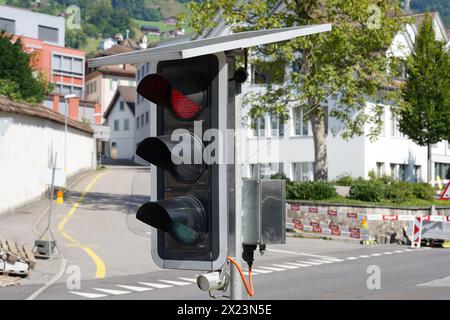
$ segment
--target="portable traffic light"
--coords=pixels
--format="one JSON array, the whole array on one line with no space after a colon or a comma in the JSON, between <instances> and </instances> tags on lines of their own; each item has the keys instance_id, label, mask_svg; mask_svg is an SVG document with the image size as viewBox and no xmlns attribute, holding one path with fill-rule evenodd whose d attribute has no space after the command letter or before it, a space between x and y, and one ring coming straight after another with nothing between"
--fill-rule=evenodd
<instances>
[{"instance_id":1,"label":"portable traffic light","mask_svg":"<svg viewBox=\"0 0 450 320\"><path fill-rule=\"evenodd\" d=\"M154 104L156 118L152 122L156 127L156 135L145 139L138 145L136 154L152 164L152 185L157 187L152 192L152 201L141 206L137 213L137 219L155 228L157 232L152 232L152 255L156 263L163 268L206 270L217 270L225 263L227 251L227 206L227 169L224 163L210 163L211 155L205 152L209 144L215 141L208 136L210 141L204 141L204 132L216 128L222 139L226 139L227 113L226 94L220 94L220 90L226 90L227 82L227 73L224 55L208 55L184 60L161 61L155 66L156 72L148 75L142 79L137 88L139 94ZM213 152L227 152L224 148Z\"/></svg>"}]
</instances>

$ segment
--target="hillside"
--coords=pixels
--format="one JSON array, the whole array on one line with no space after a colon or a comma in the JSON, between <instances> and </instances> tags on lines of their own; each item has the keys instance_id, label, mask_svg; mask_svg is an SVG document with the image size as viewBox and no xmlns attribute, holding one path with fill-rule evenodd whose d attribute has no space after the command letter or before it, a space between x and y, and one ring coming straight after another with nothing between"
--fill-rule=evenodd
<instances>
[{"instance_id":1,"label":"hillside","mask_svg":"<svg viewBox=\"0 0 450 320\"><path fill-rule=\"evenodd\" d=\"M101 39L111 37L119 33L125 35L129 30L129 36L134 39L142 39L143 35L140 31L140 27L144 25L156 25L163 31L170 31L175 29L176 25L165 25L164 19L176 16L186 10L186 4L187 0L144 0L140 1L136 0L41 0L38 6L35 0L0 0L1 3L13 6L27 8L36 11L53 15L64 15L68 7L72 5L80 7L81 29L72 30L66 29L66 45L73 48L82 49L87 51L88 55L92 55L98 49L98 45ZM158 41L164 37L149 36L149 41Z\"/></svg>"},{"instance_id":2,"label":"hillside","mask_svg":"<svg viewBox=\"0 0 450 320\"><path fill-rule=\"evenodd\" d=\"M411 9L416 12L437 11L439 12L447 28L450 28L450 0L411 0Z\"/></svg>"}]
</instances>

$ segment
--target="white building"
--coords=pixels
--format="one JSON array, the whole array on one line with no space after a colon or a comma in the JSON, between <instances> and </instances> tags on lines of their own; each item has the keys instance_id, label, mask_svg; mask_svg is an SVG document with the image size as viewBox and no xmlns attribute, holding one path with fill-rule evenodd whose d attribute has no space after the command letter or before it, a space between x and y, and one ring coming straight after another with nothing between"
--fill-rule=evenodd
<instances>
[{"instance_id":1,"label":"white building","mask_svg":"<svg viewBox=\"0 0 450 320\"><path fill-rule=\"evenodd\" d=\"M383 117L384 121L381 135L377 141L373 142L365 135L346 141L339 137L341 123L328 116L327 152L329 181L344 175L367 178L372 170L377 176L390 175L400 180L409 181L426 181L427 173L427 148L419 146L404 136L399 132L398 123L392 116L389 106L385 106ZM280 127L279 123L268 115L258 123L257 130L248 129L248 148L253 156L244 169L244 174L249 177L256 177L260 167L260 174L266 177L276 173L284 173L293 180L312 180L314 176L314 147L310 123L302 119L302 110L289 110L290 114L289 122ZM399 57L406 57L412 52L415 39L424 18L424 14L413 15L416 23L407 25L404 31L397 34L390 49L386 53ZM442 141L432 147L432 160L433 164L432 175L434 179L438 176L445 179L450 166L450 141ZM436 32L436 38L440 40L449 41L448 35L438 13L432 13L434 27ZM256 84L258 75L253 72L250 83L243 89L247 92L264 90L264 86ZM330 113L334 104L330 100L327 106ZM271 144L272 154L267 154L267 149ZM365 133L369 133L370 127L366 124ZM259 157L254 156L256 150L260 150ZM330 134L332 129L337 131L337 135Z\"/></svg>"},{"instance_id":2,"label":"white building","mask_svg":"<svg viewBox=\"0 0 450 320\"><path fill-rule=\"evenodd\" d=\"M99 49L103 51L105 51L109 49L115 45L117 45L117 41L115 39L111 38L108 38L101 40L99 44Z\"/></svg>"},{"instance_id":3,"label":"white building","mask_svg":"<svg viewBox=\"0 0 450 320\"><path fill-rule=\"evenodd\" d=\"M104 116L106 120L104 123L110 127L110 138L109 143L106 149L106 155L114 159L123 159L134 160L135 150L134 136L135 132L134 118L135 110L136 88L133 86L119 86L106 111Z\"/></svg>"},{"instance_id":4,"label":"white building","mask_svg":"<svg viewBox=\"0 0 450 320\"><path fill-rule=\"evenodd\" d=\"M400 134L397 122L392 116L389 106L385 106L383 129L378 141L372 142L365 135L346 141L336 135L331 134L331 129L338 129L342 125L330 116L327 124L328 130L327 139L328 176L331 181L343 175L367 178L371 171L380 176L385 175L391 175L400 180L413 181L425 181L427 176L427 148L419 146ZM278 172L283 172L290 178L294 180L314 180L314 148L311 124L303 119L302 110L290 110L290 120L282 126L268 115L263 120L259 122L256 130L250 128L250 121L246 133L247 161L243 169L244 176L251 177L257 177L259 168L260 175L267 177ZM418 14L413 16L416 22L405 27L404 31L397 34L388 53L400 57L405 57L411 53L415 39L425 15ZM445 140L433 146L432 152L433 169L432 177L439 176L444 179L450 165L450 143ZM142 124L143 118L150 110L150 103L138 95L136 105L136 123ZM446 31L438 13L432 13L436 36L440 40L449 41L449 37ZM258 84L257 77L262 76L250 71L251 77L243 87L243 94L251 92L264 90L264 85ZM225 35L230 32L222 20L216 28L207 30L197 38ZM145 120L143 125L136 129L135 144L150 136L150 129ZM150 64L137 64L136 82L138 83L149 72ZM181 38L167 42L161 42L157 46L185 41L186 39ZM136 162L146 165L145 161L136 156ZM334 106L331 100L327 107L330 112ZM369 132L368 124L364 131Z\"/></svg>"}]
</instances>

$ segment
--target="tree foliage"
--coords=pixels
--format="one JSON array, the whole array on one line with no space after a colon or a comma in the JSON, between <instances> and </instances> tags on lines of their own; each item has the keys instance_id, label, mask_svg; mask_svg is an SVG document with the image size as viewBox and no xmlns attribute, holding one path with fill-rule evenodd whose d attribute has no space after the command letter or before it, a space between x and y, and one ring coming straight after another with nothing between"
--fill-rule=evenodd
<instances>
[{"instance_id":1,"label":"tree foliage","mask_svg":"<svg viewBox=\"0 0 450 320\"><path fill-rule=\"evenodd\" d=\"M325 124L327 111L324 107L331 98L335 104L329 114L343 123L343 128L339 133L345 138L363 134L366 122L374 124L369 135L374 139L381 131L381 119L382 109L379 104L388 98L393 98L395 91L381 93L384 88L391 86L395 75L386 71L390 62L384 51L392 44L393 36L401 29L403 23L398 0L313 0L295 1L261 0L246 1L242 0L206 0L202 3L189 3L190 13L184 17L194 28L197 32L216 25L219 11L221 18L235 31L254 30L328 23L332 23L334 31L299 38L264 48L262 55L274 59L283 58L290 71L288 77L283 85L269 85L265 94L252 94L246 100L251 107L250 116L255 117L268 113L277 114L282 121L288 119L288 106L303 108L312 124L315 150L315 179L327 180L326 139ZM366 104L367 98L375 102L369 111Z\"/></svg>"},{"instance_id":2,"label":"tree foliage","mask_svg":"<svg viewBox=\"0 0 450 320\"><path fill-rule=\"evenodd\" d=\"M424 146L434 144L445 139L450 139L450 54L445 48L445 43L440 41L436 40L431 16L427 16L416 39L413 54L407 58L407 71L408 77L405 85L402 91L404 102L400 111L400 120L399 118L400 131L406 135L419 145Z\"/></svg>"},{"instance_id":3,"label":"tree foliage","mask_svg":"<svg viewBox=\"0 0 450 320\"><path fill-rule=\"evenodd\" d=\"M30 63L32 56L24 51L20 38L12 42L12 37L1 30L0 35L0 94L8 97L13 100L19 101L36 102L40 102L44 99L45 95L51 92L52 86L45 81L40 73L32 68Z\"/></svg>"}]
</instances>

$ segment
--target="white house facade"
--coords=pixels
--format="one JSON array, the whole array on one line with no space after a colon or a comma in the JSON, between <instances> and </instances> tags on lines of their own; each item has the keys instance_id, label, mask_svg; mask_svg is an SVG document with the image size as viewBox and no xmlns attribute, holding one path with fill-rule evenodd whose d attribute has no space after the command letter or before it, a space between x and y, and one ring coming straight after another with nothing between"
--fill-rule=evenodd
<instances>
[{"instance_id":1,"label":"white house facade","mask_svg":"<svg viewBox=\"0 0 450 320\"><path fill-rule=\"evenodd\" d=\"M327 153L328 175L330 181L345 175L356 177L368 178L371 171L379 176L388 175L400 180L409 181L426 181L427 173L427 148L419 146L400 133L397 120L392 116L390 105L385 105L384 109L382 133L376 141L371 141L367 136L370 129L366 124L365 134L346 141L339 136L341 124L330 116L328 118ZM277 120L268 115L257 123L257 129L248 129L247 148L253 150L243 171L247 177L258 177L258 167L260 176L267 177L276 173L285 173L289 178L297 181L314 179L314 147L310 123L303 121L302 111L290 109L290 120L281 127ZM390 49L386 54L404 58L410 54L417 34L425 15L419 14L413 16L416 22L406 26L405 31L397 34ZM450 141L442 141L432 147L432 178L448 178L450 167ZM433 13L432 17L437 39L448 42L449 38L438 13ZM249 84L245 86L244 92L251 92L264 90L264 86L255 84L257 80L253 71ZM333 107L333 101L328 101L327 106L329 114ZM255 150L260 150L256 157ZM269 147L271 153L266 152Z\"/></svg>"},{"instance_id":2,"label":"white house facade","mask_svg":"<svg viewBox=\"0 0 450 320\"><path fill-rule=\"evenodd\" d=\"M105 122L110 128L110 138L106 150L106 154L113 159L121 159L134 160L135 150L134 138L135 132L134 118L135 108L136 88L133 86L119 86L105 113Z\"/></svg>"}]
</instances>

